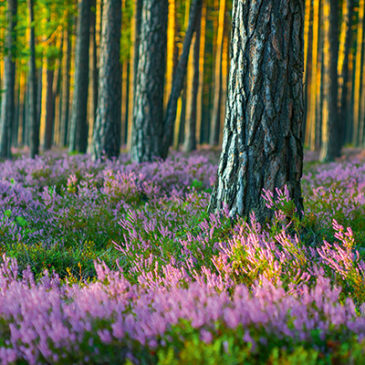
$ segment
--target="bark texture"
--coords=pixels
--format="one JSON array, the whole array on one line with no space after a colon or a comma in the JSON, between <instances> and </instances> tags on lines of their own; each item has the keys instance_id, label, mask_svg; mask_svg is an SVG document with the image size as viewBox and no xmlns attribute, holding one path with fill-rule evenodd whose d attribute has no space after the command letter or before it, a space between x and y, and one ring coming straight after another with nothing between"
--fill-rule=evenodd
<instances>
[{"instance_id":1,"label":"bark texture","mask_svg":"<svg viewBox=\"0 0 365 365\"><path fill-rule=\"evenodd\" d=\"M194 32L195 32L201 12L202 4L202 0L194 0L192 3L189 16L189 21L188 26L184 40L182 53L179 59L174 76L171 93L168 103L163 128L164 132L160 149L160 155L162 158L166 158L173 139L174 126L176 117L177 105L181 90L183 89L190 48Z\"/></svg>"},{"instance_id":2,"label":"bark texture","mask_svg":"<svg viewBox=\"0 0 365 365\"><path fill-rule=\"evenodd\" d=\"M17 0L8 0L7 17L7 21L8 27L5 40L6 54L4 61L4 87L5 91L2 97L1 104L0 135L0 158L11 158L11 149L10 151L12 137L11 133L15 115L15 97L14 93L15 87L15 54L16 34L15 30L17 21L16 22L17 10Z\"/></svg>"},{"instance_id":3,"label":"bark texture","mask_svg":"<svg viewBox=\"0 0 365 365\"><path fill-rule=\"evenodd\" d=\"M131 156L133 160L139 162L150 161L160 156L161 137L163 132L163 109L164 81L166 66L167 24L168 0L143 0L141 32L139 44L138 69L135 91L133 118Z\"/></svg>"},{"instance_id":4,"label":"bark texture","mask_svg":"<svg viewBox=\"0 0 365 365\"><path fill-rule=\"evenodd\" d=\"M338 123L338 115L337 100L338 84L337 73L338 51L338 0L324 0L324 56L323 65L324 69L323 76L323 89L324 93L323 98L322 121L322 142L320 158L323 162L333 161L338 153L339 146Z\"/></svg>"},{"instance_id":5,"label":"bark texture","mask_svg":"<svg viewBox=\"0 0 365 365\"><path fill-rule=\"evenodd\" d=\"M77 30L77 35L75 61L75 75L74 92L72 108L70 132L69 152L77 151L82 153L86 153L87 147L88 132L87 115L88 85L89 81L89 57L90 23L91 0L79 0L79 14Z\"/></svg>"},{"instance_id":6,"label":"bark texture","mask_svg":"<svg viewBox=\"0 0 365 365\"><path fill-rule=\"evenodd\" d=\"M279 1L275 0L233 0L230 75L222 151L217 176L217 182L212 195L209 210L213 212L221 210L226 206L231 217L248 216L253 211L260 222L264 222L272 214L261 197L263 188L272 191L276 188L282 188L286 185L300 215L303 210L300 181L302 174L303 151L301 138L303 115L303 81L304 48L303 39L304 5L302 0Z\"/></svg>"},{"instance_id":7,"label":"bark texture","mask_svg":"<svg viewBox=\"0 0 365 365\"><path fill-rule=\"evenodd\" d=\"M100 158L104 153L109 158L118 156L120 151L121 121L121 76L120 53L121 21L121 0L105 0L103 11L103 23L100 58L99 83L98 103L96 115L96 122L94 127L93 142L93 155L94 159Z\"/></svg>"},{"instance_id":8,"label":"bark texture","mask_svg":"<svg viewBox=\"0 0 365 365\"><path fill-rule=\"evenodd\" d=\"M36 66L35 43L34 18L34 0L28 0L28 6L30 18L30 49L29 72L29 99L28 103L29 107L29 128L30 150L30 156L33 158L39 154L39 130L40 126L38 112L38 98L37 77Z\"/></svg>"}]
</instances>

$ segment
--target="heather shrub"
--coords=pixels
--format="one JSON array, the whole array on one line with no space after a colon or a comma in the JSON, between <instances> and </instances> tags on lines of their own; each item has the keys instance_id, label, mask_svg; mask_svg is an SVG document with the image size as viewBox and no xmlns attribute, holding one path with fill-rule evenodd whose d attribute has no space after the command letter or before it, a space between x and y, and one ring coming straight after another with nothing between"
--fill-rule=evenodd
<instances>
[{"instance_id":1,"label":"heather shrub","mask_svg":"<svg viewBox=\"0 0 365 365\"><path fill-rule=\"evenodd\" d=\"M365 265L363 260L365 215L365 170L362 163L354 161L324 165L313 163L307 167L303 183L304 215L301 220L285 189L262 192L267 206L273 210L273 219L260 226L253 214L249 220L230 219L225 211L216 216L207 212L216 167L212 155L174 155L165 161L136 165L123 155L119 160L92 162L88 156L63 156L49 154L34 160L20 158L12 163L4 162L0 171L0 250L4 255L0 270L0 359L1 363L189 364L223 363L236 364L362 364L365 346Z\"/></svg>"}]
</instances>

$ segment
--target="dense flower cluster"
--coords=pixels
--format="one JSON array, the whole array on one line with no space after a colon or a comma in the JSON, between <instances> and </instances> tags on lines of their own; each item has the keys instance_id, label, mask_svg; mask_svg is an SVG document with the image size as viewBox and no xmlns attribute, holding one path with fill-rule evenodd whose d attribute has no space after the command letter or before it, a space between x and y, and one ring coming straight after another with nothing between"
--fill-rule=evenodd
<instances>
[{"instance_id":1,"label":"dense flower cluster","mask_svg":"<svg viewBox=\"0 0 365 365\"><path fill-rule=\"evenodd\" d=\"M24 158L0 164L0 239L3 256L0 268L0 363L11 364L24 360L28 363L116 363L203 364L207 357L214 363L277 363L316 364L319 360L346 364L363 358L365 345L365 264L362 257L365 201L365 166L360 160L314 167L307 171L304 182L305 218L301 221L295 216L286 191L262 192L267 206L275 210L275 216L268 226L261 227L252 216L249 222L239 219L233 222L223 213L219 216L206 213L216 169L213 155L193 155L187 158L177 154L165 161L135 166L123 155L119 161L93 162L86 156L46 156L32 160Z\"/></svg>"}]
</instances>

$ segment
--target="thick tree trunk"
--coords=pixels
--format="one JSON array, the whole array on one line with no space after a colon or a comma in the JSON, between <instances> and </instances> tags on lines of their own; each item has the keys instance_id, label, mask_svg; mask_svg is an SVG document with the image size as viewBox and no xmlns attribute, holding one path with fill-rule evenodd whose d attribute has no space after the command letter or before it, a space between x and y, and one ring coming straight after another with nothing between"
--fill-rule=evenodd
<instances>
[{"instance_id":1,"label":"thick tree trunk","mask_svg":"<svg viewBox=\"0 0 365 365\"><path fill-rule=\"evenodd\" d=\"M351 52L352 36L352 21L354 10L354 0L345 0L343 7L343 14L341 42L341 49L339 53L343 58L339 65L339 96L338 100L339 110L339 126L338 130L339 136L339 153L345 142L346 130L346 126L349 121L348 112L349 110L347 102L348 98L349 65L349 57Z\"/></svg>"},{"instance_id":2,"label":"thick tree trunk","mask_svg":"<svg viewBox=\"0 0 365 365\"><path fill-rule=\"evenodd\" d=\"M132 159L137 162L150 161L160 155L161 138L163 131L163 106L164 84L166 65L167 29L167 22L168 0L143 0L141 34L139 44L138 71L135 89L131 154Z\"/></svg>"},{"instance_id":3,"label":"thick tree trunk","mask_svg":"<svg viewBox=\"0 0 365 365\"><path fill-rule=\"evenodd\" d=\"M38 97L36 64L35 45L34 17L34 0L28 0L28 5L30 17L30 53L29 76L29 99L28 103L29 107L29 128L30 150L30 156L33 158L39 154L39 127L38 106L38 102L37 97Z\"/></svg>"},{"instance_id":4,"label":"thick tree trunk","mask_svg":"<svg viewBox=\"0 0 365 365\"><path fill-rule=\"evenodd\" d=\"M1 101L0 137L0 158L11 158L11 143L12 137L11 133L15 115L15 97L14 93L15 87L15 54L16 34L15 30L17 21L17 0L8 0L7 21L8 26L5 43L6 42L7 53L4 62L4 87L5 91Z\"/></svg>"},{"instance_id":5,"label":"thick tree trunk","mask_svg":"<svg viewBox=\"0 0 365 365\"><path fill-rule=\"evenodd\" d=\"M77 32L75 63L75 72L74 91L71 118L70 139L69 150L70 152L77 151L82 153L86 153L87 147L88 132L87 115L88 85L89 83L89 58L90 22L91 0L79 0L79 12Z\"/></svg>"},{"instance_id":6,"label":"thick tree trunk","mask_svg":"<svg viewBox=\"0 0 365 365\"><path fill-rule=\"evenodd\" d=\"M338 135L338 124L337 120L338 116L337 100L338 86L337 70L338 54L338 0L324 0L324 74L323 72L324 80L323 87L324 93L322 115L322 142L320 158L323 162L333 161L338 153L339 144Z\"/></svg>"},{"instance_id":7,"label":"thick tree trunk","mask_svg":"<svg viewBox=\"0 0 365 365\"><path fill-rule=\"evenodd\" d=\"M103 11L103 23L100 58L99 83L99 88L97 114L93 137L93 155L94 159L100 158L104 153L109 158L118 156L120 151L121 107L121 76L120 53L121 21L121 0L105 0Z\"/></svg>"},{"instance_id":8,"label":"thick tree trunk","mask_svg":"<svg viewBox=\"0 0 365 365\"><path fill-rule=\"evenodd\" d=\"M222 210L227 206L231 217L248 216L253 211L260 222L264 222L273 213L265 206L265 202L261 197L263 189L273 191L277 188L282 189L286 185L300 215L303 208L300 183L302 172L303 149L301 140L303 116L303 73L304 51L303 36L304 9L302 0L290 0L281 2L274 0L234 0L233 5L231 49L231 62L229 86L222 152L217 175L218 179L211 200L209 210L213 212Z\"/></svg>"},{"instance_id":9,"label":"thick tree trunk","mask_svg":"<svg viewBox=\"0 0 365 365\"><path fill-rule=\"evenodd\" d=\"M61 125L61 145L66 146L68 143L69 118L70 100L70 77L71 65L72 43L72 17L69 13L67 17L66 42L66 54L64 58L63 72L62 83L63 83L62 88L62 102Z\"/></svg>"},{"instance_id":10,"label":"thick tree trunk","mask_svg":"<svg viewBox=\"0 0 365 365\"><path fill-rule=\"evenodd\" d=\"M194 70L193 80L191 101L191 105L189 109L189 114L185 126L185 139L184 148L185 152L190 152L196 149L197 145L196 135L197 133L197 111L198 97L199 85L200 63L200 54L201 18L201 14L199 14L194 44L193 64Z\"/></svg>"},{"instance_id":11,"label":"thick tree trunk","mask_svg":"<svg viewBox=\"0 0 365 365\"><path fill-rule=\"evenodd\" d=\"M195 32L200 14L201 14L202 0L194 0L191 6L189 18L189 22L183 44L183 49L174 75L171 93L169 99L165 116L163 128L164 132L161 145L160 146L160 155L163 159L167 157L169 148L172 142L173 137L175 118L176 120L177 103L182 89L184 85L187 64L189 56L190 47L194 32Z\"/></svg>"}]
</instances>

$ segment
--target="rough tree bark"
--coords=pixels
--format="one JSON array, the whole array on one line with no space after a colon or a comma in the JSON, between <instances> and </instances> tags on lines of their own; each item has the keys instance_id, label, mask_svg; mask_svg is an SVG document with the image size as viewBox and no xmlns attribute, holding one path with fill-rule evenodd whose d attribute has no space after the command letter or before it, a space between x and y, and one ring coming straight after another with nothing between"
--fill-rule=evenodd
<instances>
[{"instance_id":1,"label":"rough tree bark","mask_svg":"<svg viewBox=\"0 0 365 365\"><path fill-rule=\"evenodd\" d=\"M276 188L282 188L286 185L300 215L303 209L300 182L302 171L303 150L301 138L303 117L303 77L304 51L303 36L304 8L302 0L277 1L273 0L233 0L230 77L222 152L217 175L217 182L212 195L209 210L213 212L221 210L227 205L231 217L247 216L253 211L260 222L264 222L272 214L261 197L263 188L272 191Z\"/></svg>"},{"instance_id":2,"label":"rough tree bark","mask_svg":"<svg viewBox=\"0 0 365 365\"><path fill-rule=\"evenodd\" d=\"M138 69L135 91L133 118L131 156L133 160L139 162L150 161L160 155L161 138L163 131L163 108L164 82L166 66L167 26L168 0L143 0L141 32L139 44Z\"/></svg>"},{"instance_id":3,"label":"rough tree bark","mask_svg":"<svg viewBox=\"0 0 365 365\"><path fill-rule=\"evenodd\" d=\"M338 129L338 113L337 102L338 84L337 73L338 51L338 0L324 0L324 58L323 63L324 69L323 78L323 87L324 93L322 115L322 143L320 155L320 158L322 162L333 161L338 152L339 144L337 127Z\"/></svg>"},{"instance_id":4,"label":"rough tree bark","mask_svg":"<svg viewBox=\"0 0 365 365\"><path fill-rule=\"evenodd\" d=\"M36 66L35 43L34 16L34 0L28 0L28 6L30 18L29 17L30 25L30 50L29 73L29 99L28 103L29 109L29 128L30 150L30 156L33 158L39 154L39 127L38 106L37 77Z\"/></svg>"},{"instance_id":5,"label":"rough tree bark","mask_svg":"<svg viewBox=\"0 0 365 365\"><path fill-rule=\"evenodd\" d=\"M173 80L172 88L165 115L163 127L164 133L162 138L162 142L160 146L160 155L163 159L167 157L169 148L172 142L174 129L174 125L176 117L177 103L184 84L185 77L191 42L198 23L199 14L201 14L202 0L194 0L191 6L189 18L189 22L183 44L183 49L177 65Z\"/></svg>"},{"instance_id":6,"label":"rough tree bark","mask_svg":"<svg viewBox=\"0 0 365 365\"><path fill-rule=\"evenodd\" d=\"M77 31L76 51L75 60L75 70L74 91L72 107L70 133L69 152L77 151L82 153L86 153L87 147L88 132L87 115L88 85L89 81L89 58L90 24L91 0L79 0L79 13Z\"/></svg>"},{"instance_id":7,"label":"rough tree bark","mask_svg":"<svg viewBox=\"0 0 365 365\"><path fill-rule=\"evenodd\" d=\"M11 132L15 114L15 94L14 96L15 88L15 56L16 32L15 30L17 22L17 0L8 0L7 19L8 28L6 34L5 45L7 52L4 61L4 87L5 91L2 97L1 104L0 135L0 158L11 158L11 149L10 151L12 137Z\"/></svg>"},{"instance_id":8,"label":"rough tree bark","mask_svg":"<svg viewBox=\"0 0 365 365\"><path fill-rule=\"evenodd\" d=\"M101 42L100 61L98 103L93 138L93 154L94 160L102 157L103 152L109 158L118 156L120 151L121 107L121 80L120 49L121 25L121 0L105 0L103 11L103 25Z\"/></svg>"}]
</instances>

